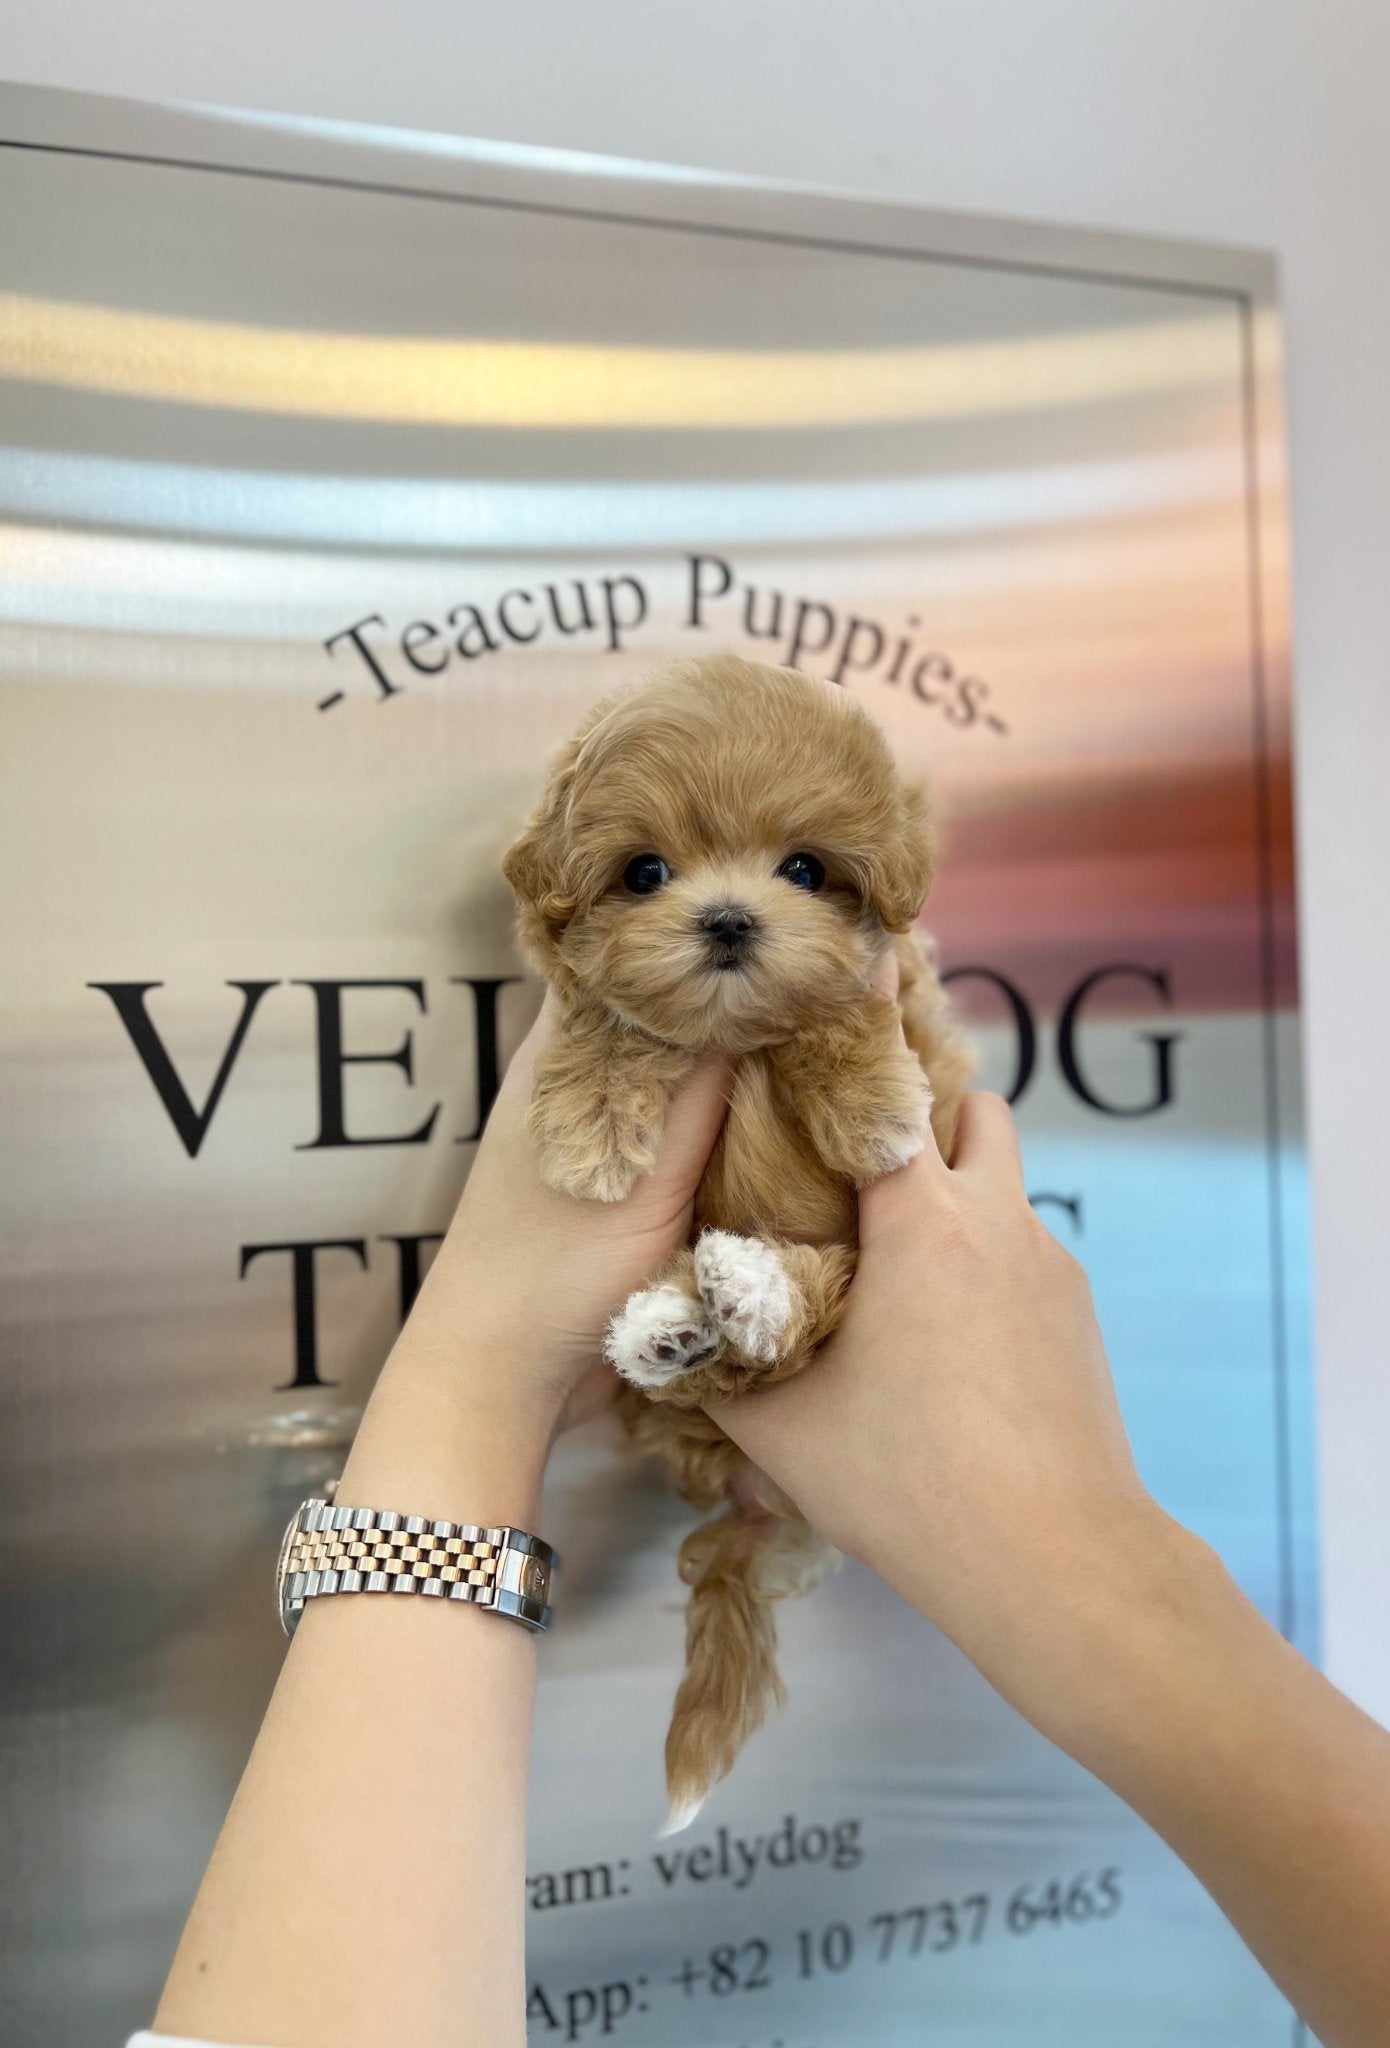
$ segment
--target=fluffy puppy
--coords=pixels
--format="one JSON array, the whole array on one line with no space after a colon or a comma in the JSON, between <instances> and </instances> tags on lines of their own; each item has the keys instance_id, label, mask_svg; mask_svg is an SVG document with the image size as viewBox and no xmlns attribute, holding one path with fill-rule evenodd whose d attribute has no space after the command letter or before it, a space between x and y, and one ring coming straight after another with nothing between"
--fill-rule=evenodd
<instances>
[{"instance_id":1,"label":"fluffy puppy","mask_svg":"<svg viewBox=\"0 0 1390 2048\"><path fill-rule=\"evenodd\" d=\"M905 1162L921 1148L929 1119L948 1155L971 1066L929 958L910 935L931 883L934 853L923 798L900 779L880 731L844 692L803 675L724 657L668 666L639 688L600 703L552 764L537 811L503 863L519 903L523 942L560 1000L558 1029L537 1070L529 1123L545 1180L581 1200L620 1200L655 1161L670 1095L702 1050L735 1054L727 1118L696 1198L691 1242L613 1320L604 1351L625 1382L624 1417L639 1443L662 1456L680 1493L698 1508L723 1510L684 1542L679 1569L689 1588L686 1665L665 1750L672 1828L686 1824L781 1693L771 1603L815 1583L834 1555L704 1411L702 1403L790 1377L837 1326L856 1256L858 1187ZM899 957L898 1001L878 991L890 948Z\"/></svg>"}]
</instances>

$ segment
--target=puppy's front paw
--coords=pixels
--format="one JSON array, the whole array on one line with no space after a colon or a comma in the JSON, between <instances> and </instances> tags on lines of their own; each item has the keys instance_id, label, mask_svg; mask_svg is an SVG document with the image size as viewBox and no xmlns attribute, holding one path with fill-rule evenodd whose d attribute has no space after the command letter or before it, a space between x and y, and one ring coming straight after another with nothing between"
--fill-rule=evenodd
<instances>
[{"instance_id":1,"label":"puppy's front paw","mask_svg":"<svg viewBox=\"0 0 1390 2048\"><path fill-rule=\"evenodd\" d=\"M578 1199L610 1203L622 1200L629 1194L643 1170L641 1166L621 1157L576 1156L570 1147L541 1151L540 1164L542 1177L550 1188Z\"/></svg>"},{"instance_id":2,"label":"puppy's front paw","mask_svg":"<svg viewBox=\"0 0 1390 2048\"><path fill-rule=\"evenodd\" d=\"M866 1171L855 1177L867 1180L894 1171L922 1152L929 1129L934 1097L926 1075L914 1064L914 1070L896 1101L884 1113L868 1137L865 1152Z\"/></svg>"},{"instance_id":3,"label":"puppy's front paw","mask_svg":"<svg viewBox=\"0 0 1390 2048\"><path fill-rule=\"evenodd\" d=\"M756 1239L712 1229L701 1234L694 1251L696 1279L703 1299L723 1335L746 1357L768 1365L778 1360L780 1343L792 1318L793 1298L790 1280L778 1250Z\"/></svg>"},{"instance_id":4,"label":"puppy's front paw","mask_svg":"<svg viewBox=\"0 0 1390 2048\"><path fill-rule=\"evenodd\" d=\"M645 1120L638 1112L604 1099L583 1103L568 1102L561 1106L538 1100L531 1114L541 1176L549 1187L580 1199L613 1202L623 1199L642 1175L651 1171L658 1155L659 1133L653 1121Z\"/></svg>"},{"instance_id":5,"label":"puppy's front paw","mask_svg":"<svg viewBox=\"0 0 1390 2048\"><path fill-rule=\"evenodd\" d=\"M605 1360L631 1384L648 1388L664 1386L711 1357L719 1347L719 1333L703 1304L672 1283L664 1283L633 1294L610 1326L603 1345Z\"/></svg>"},{"instance_id":6,"label":"puppy's front paw","mask_svg":"<svg viewBox=\"0 0 1390 2048\"><path fill-rule=\"evenodd\" d=\"M907 1056L893 1069L887 1085L849 1114L841 1109L841 1167L856 1183L865 1184L902 1166L922 1151L929 1129L934 1096L926 1076L914 1058Z\"/></svg>"}]
</instances>

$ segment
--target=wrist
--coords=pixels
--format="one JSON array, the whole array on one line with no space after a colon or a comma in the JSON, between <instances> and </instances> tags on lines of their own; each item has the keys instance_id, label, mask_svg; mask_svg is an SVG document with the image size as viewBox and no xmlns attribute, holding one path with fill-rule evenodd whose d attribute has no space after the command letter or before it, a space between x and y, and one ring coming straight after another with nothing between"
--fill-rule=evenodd
<instances>
[{"instance_id":1,"label":"wrist","mask_svg":"<svg viewBox=\"0 0 1390 2048\"><path fill-rule=\"evenodd\" d=\"M457 1217L431 1268L388 1361L387 1372L405 1377L423 1376L452 1391L454 1405L472 1415L509 1408L513 1422L523 1427L533 1423L550 1439L556 1432L567 1400L578 1376L573 1338L555 1333L532 1275L524 1286L491 1268L459 1232ZM597 1359L598 1335L583 1349Z\"/></svg>"},{"instance_id":2,"label":"wrist","mask_svg":"<svg viewBox=\"0 0 1390 2048\"><path fill-rule=\"evenodd\" d=\"M480 1524L515 1524L535 1531L543 1479L559 1413L559 1401L496 1354L456 1354L446 1362L403 1340L389 1358L369 1402L338 1487L339 1501Z\"/></svg>"}]
</instances>

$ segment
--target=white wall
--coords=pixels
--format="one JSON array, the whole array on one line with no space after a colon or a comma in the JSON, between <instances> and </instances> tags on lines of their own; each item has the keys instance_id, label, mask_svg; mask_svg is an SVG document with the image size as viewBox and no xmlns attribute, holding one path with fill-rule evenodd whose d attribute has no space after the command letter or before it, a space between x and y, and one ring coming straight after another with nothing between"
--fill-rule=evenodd
<instances>
[{"instance_id":1,"label":"white wall","mask_svg":"<svg viewBox=\"0 0 1390 2048\"><path fill-rule=\"evenodd\" d=\"M1390 9L1385 0L775 0L378 0L68 0L11 7L0 35L0 75L36 84L344 117L776 176L943 206L1274 247L1284 262L1293 468L1303 916L1316 1200L1328 1665L1341 1684L1390 1723L1390 1482L1389 1245L1390 1090L1381 1039L1390 1026L1390 929L1380 885L1390 872L1390 128Z\"/></svg>"}]
</instances>

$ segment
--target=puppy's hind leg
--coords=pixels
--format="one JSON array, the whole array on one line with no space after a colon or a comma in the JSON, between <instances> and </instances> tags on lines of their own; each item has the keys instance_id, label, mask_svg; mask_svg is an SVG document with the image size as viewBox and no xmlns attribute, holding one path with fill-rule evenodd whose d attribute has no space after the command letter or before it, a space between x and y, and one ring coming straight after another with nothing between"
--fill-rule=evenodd
<instances>
[{"instance_id":1,"label":"puppy's hind leg","mask_svg":"<svg viewBox=\"0 0 1390 2048\"><path fill-rule=\"evenodd\" d=\"M696 1286L693 1256L688 1248L679 1252L652 1285L633 1294L610 1325L603 1344L604 1357L628 1383L650 1391L670 1385L696 1366L710 1361L721 1348L721 1335Z\"/></svg>"},{"instance_id":2,"label":"puppy's hind leg","mask_svg":"<svg viewBox=\"0 0 1390 2048\"><path fill-rule=\"evenodd\" d=\"M767 1381L789 1377L838 1324L854 1262L852 1254L839 1245L778 1244L715 1229L704 1230L693 1251L694 1278L702 1303L733 1357L728 1362L740 1370L739 1383L746 1381L751 1366Z\"/></svg>"}]
</instances>

